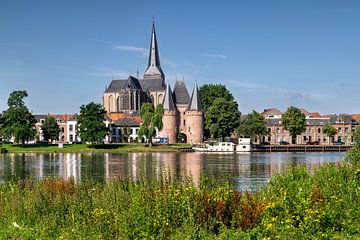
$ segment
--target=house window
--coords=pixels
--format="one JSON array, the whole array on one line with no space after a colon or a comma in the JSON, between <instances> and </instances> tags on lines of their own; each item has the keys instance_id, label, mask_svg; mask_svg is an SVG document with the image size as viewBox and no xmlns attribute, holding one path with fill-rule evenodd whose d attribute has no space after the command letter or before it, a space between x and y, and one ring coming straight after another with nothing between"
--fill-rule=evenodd
<instances>
[{"instance_id":1,"label":"house window","mask_svg":"<svg viewBox=\"0 0 360 240\"><path fill-rule=\"evenodd\" d=\"M318 128L318 133L321 133L321 128Z\"/></svg>"},{"instance_id":2,"label":"house window","mask_svg":"<svg viewBox=\"0 0 360 240\"><path fill-rule=\"evenodd\" d=\"M71 133L69 136L69 141L72 142L73 142L73 135Z\"/></svg>"},{"instance_id":3,"label":"house window","mask_svg":"<svg viewBox=\"0 0 360 240\"><path fill-rule=\"evenodd\" d=\"M280 133L280 129L278 127L276 130L276 133Z\"/></svg>"},{"instance_id":4,"label":"house window","mask_svg":"<svg viewBox=\"0 0 360 240\"><path fill-rule=\"evenodd\" d=\"M186 120L184 118L183 123L184 127L186 124Z\"/></svg>"},{"instance_id":5,"label":"house window","mask_svg":"<svg viewBox=\"0 0 360 240\"><path fill-rule=\"evenodd\" d=\"M71 123L69 126L69 131L73 131L73 125Z\"/></svg>"},{"instance_id":6,"label":"house window","mask_svg":"<svg viewBox=\"0 0 360 240\"><path fill-rule=\"evenodd\" d=\"M338 128L338 134L342 134L342 128Z\"/></svg>"}]
</instances>

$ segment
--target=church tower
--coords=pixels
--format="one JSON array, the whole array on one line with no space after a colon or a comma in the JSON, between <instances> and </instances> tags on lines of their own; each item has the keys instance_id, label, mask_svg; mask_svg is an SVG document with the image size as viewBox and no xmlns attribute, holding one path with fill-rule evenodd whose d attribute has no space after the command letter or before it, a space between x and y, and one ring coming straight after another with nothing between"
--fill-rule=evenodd
<instances>
[{"instance_id":1,"label":"church tower","mask_svg":"<svg viewBox=\"0 0 360 240\"><path fill-rule=\"evenodd\" d=\"M160 137L163 137L168 139L168 143L171 144L176 143L177 139L178 128L177 127L177 122L178 112L176 106L174 102L173 95L170 86L170 84L167 84L166 92L164 98L163 104L164 110L162 122L163 122L163 128L160 132Z\"/></svg>"},{"instance_id":2,"label":"church tower","mask_svg":"<svg viewBox=\"0 0 360 240\"><path fill-rule=\"evenodd\" d=\"M160 79L165 80L165 77L160 65L160 61L158 49L156 34L155 27L155 23L153 19L152 24L152 29L150 47L148 63L148 66L144 74L144 79Z\"/></svg>"},{"instance_id":3,"label":"church tower","mask_svg":"<svg viewBox=\"0 0 360 240\"><path fill-rule=\"evenodd\" d=\"M190 143L201 143L203 138L203 113L201 105L199 92L198 89L196 82L192 93L189 104L185 113L186 123L186 128L187 142Z\"/></svg>"}]
</instances>

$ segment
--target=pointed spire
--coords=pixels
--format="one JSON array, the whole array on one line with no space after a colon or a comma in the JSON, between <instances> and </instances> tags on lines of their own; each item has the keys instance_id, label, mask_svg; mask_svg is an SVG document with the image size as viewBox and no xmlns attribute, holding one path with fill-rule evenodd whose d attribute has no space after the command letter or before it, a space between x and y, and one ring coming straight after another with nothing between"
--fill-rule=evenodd
<instances>
[{"instance_id":1,"label":"pointed spire","mask_svg":"<svg viewBox=\"0 0 360 240\"><path fill-rule=\"evenodd\" d=\"M155 27L155 22L153 18L152 23L152 30L150 46L149 57L148 62L148 66L144 74L144 78L159 78L164 79L164 75L160 65L160 61L156 36Z\"/></svg>"},{"instance_id":2,"label":"pointed spire","mask_svg":"<svg viewBox=\"0 0 360 240\"><path fill-rule=\"evenodd\" d=\"M184 80L176 80L176 81L173 93L175 102L177 104L189 104L190 97L185 84Z\"/></svg>"},{"instance_id":3,"label":"pointed spire","mask_svg":"<svg viewBox=\"0 0 360 240\"><path fill-rule=\"evenodd\" d=\"M167 85L166 91L163 102L163 107L165 111L176 111L176 107L174 102L173 97L172 91L169 82Z\"/></svg>"},{"instance_id":4,"label":"pointed spire","mask_svg":"<svg viewBox=\"0 0 360 240\"><path fill-rule=\"evenodd\" d=\"M197 83L195 81L195 86L193 90L191 98L188 106L187 111L202 111L202 109L200 99L200 95L199 95Z\"/></svg>"}]
</instances>

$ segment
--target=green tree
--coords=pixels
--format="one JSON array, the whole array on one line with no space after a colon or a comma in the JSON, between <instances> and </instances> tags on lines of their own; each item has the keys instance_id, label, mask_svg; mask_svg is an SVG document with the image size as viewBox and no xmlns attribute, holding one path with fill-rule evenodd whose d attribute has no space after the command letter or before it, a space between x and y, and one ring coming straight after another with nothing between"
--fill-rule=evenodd
<instances>
[{"instance_id":1,"label":"green tree","mask_svg":"<svg viewBox=\"0 0 360 240\"><path fill-rule=\"evenodd\" d=\"M162 104L160 104L154 109L153 105L150 103L146 103L141 106L140 112L140 116L143 122L142 123L138 132L138 135L140 139L144 136L148 139L149 146L152 146L152 138L155 136L157 128L160 131L163 127L162 119L164 110Z\"/></svg>"},{"instance_id":2,"label":"green tree","mask_svg":"<svg viewBox=\"0 0 360 240\"><path fill-rule=\"evenodd\" d=\"M54 117L50 116L48 116L45 120L42 127L44 139L48 141L48 140L52 141L54 140L58 140L60 131L60 129Z\"/></svg>"},{"instance_id":3,"label":"green tree","mask_svg":"<svg viewBox=\"0 0 360 240\"><path fill-rule=\"evenodd\" d=\"M228 101L234 101L234 98L230 91L223 85L219 84L205 84L200 87L199 91L201 104L204 112L207 112L207 110L213 103L215 99L219 98L223 98Z\"/></svg>"},{"instance_id":4,"label":"green tree","mask_svg":"<svg viewBox=\"0 0 360 240\"><path fill-rule=\"evenodd\" d=\"M208 114L208 110L212 105L217 98L222 98L228 101L235 101L234 97L233 96L229 90L223 85L219 84L205 84L200 87L199 91L200 95L200 99L203 111L204 111L204 122L206 122L206 119ZM205 123L204 128L204 133L203 133L205 138L209 138L211 134L210 135L210 130Z\"/></svg>"},{"instance_id":5,"label":"green tree","mask_svg":"<svg viewBox=\"0 0 360 240\"><path fill-rule=\"evenodd\" d=\"M80 114L78 118L78 133L80 137L83 142L90 142L91 144L98 143L102 143L106 135L108 134L109 130L106 126L104 122L106 119L106 112L102 105L92 102L86 105L82 105L80 108Z\"/></svg>"},{"instance_id":6,"label":"green tree","mask_svg":"<svg viewBox=\"0 0 360 240\"><path fill-rule=\"evenodd\" d=\"M10 138L14 137L16 142L20 142L24 145L26 141L27 141L34 137L36 132L35 127L36 120L34 116L30 113L24 102L24 98L28 96L27 92L23 90L24 91L13 91L10 95L8 99L8 110L4 111L1 117L1 132L4 138L10 139Z\"/></svg>"},{"instance_id":7,"label":"green tree","mask_svg":"<svg viewBox=\"0 0 360 240\"><path fill-rule=\"evenodd\" d=\"M284 114L282 114L282 123L285 129L289 131L291 136L292 136L292 141L293 145L295 143L296 145L296 136L301 133L305 132L307 124L305 116L305 114L301 112L298 108L292 106L288 108Z\"/></svg>"},{"instance_id":8,"label":"green tree","mask_svg":"<svg viewBox=\"0 0 360 240\"><path fill-rule=\"evenodd\" d=\"M332 139L331 141L333 142L333 138L337 133L336 127L335 129L333 126L332 126L328 124L327 124L323 127L322 131L323 129L323 133L327 135L329 139L329 143L330 143L330 139Z\"/></svg>"},{"instance_id":9,"label":"green tree","mask_svg":"<svg viewBox=\"0 0 360 240\"><path fill-rule=\"evenodd\" d=\"M354 134L354 139L356 148L359 150L360 150L360 126L357 126L353 134Z\"/></svg>"},{"instance_id":10,"label":"green tree","mask_svg":"<svg viewBox=\"0 0 360 240\"><path fill-rule=\"evenodd\" d=\"M267 127L266 126L266 122L264 117L260 114L254 110L252 112L247 115L244 119L240 121L240 125L237 131L238 136L249 137L255 142L257 138L260 139L262 135L263 136L269 135L269 132Z\"/></svg>"},{"instance_id":11,"label":"green tree","mask_svg":"<svg viewBox=\"0 0 360 240\"><path fill-rule=\"evenodd\" d=\"M240 121L240 114L237 103L234 101L229 101L223 98L216 98L213 103L208 109L206 113L205 126L209 131L211 138L220 138L225 139L223 138L229 136L235 129L239 127Z\"/></svg>"}]
</instances>

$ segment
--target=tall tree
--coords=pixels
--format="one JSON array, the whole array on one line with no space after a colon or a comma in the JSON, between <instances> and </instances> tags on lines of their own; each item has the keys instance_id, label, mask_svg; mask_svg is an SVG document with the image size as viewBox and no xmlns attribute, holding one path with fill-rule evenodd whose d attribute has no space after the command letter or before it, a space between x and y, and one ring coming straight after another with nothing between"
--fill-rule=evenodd
<instances>
[{"instance_id":1,"label":"tall tree","mask_svg":"<svg viewBox=\"0 0 360 240\"><path fill-rule=\"evenodd\" d=\"M329 143L330 145L330 141L333 141L333 138L337 133L336 127L335 129L333 126L332 126L328 124L326 124L323 128L323 130L322 128L324 134L326 134L329 139ZM331 138L332 140L330 140Z\"/></svg>"},{"instance_id":2,"label":"tall tree","mask_svg":"<svg viewBox=\"0 0 360 240\"><path fill-rule=\"evenodd\" d=\"M4 138L10 139L10 138L14 137L16 142L19 142L23 144L30 139L34 137L36 132L35 127L36 120L34 116L30 113L24 102L24 98L28 96L27 92L23 90L24 91L13 91L10 95L8 99L8 109L5 111L3 113L0 121L2 126L1 128L1 132Z\"/></svg>"},{"instance_id":3,"label":"tall tree","mask_svg":"<svg viewBox=\"0 0 360 240\"><path fill-rule=\"evenodd\" d=\"M233 96L229 90L223 85L219 84L206 84L201 86L199 90L200 96L201 105L204 112L204 122L206 122L207 116L208 114L209 116L208 110L212 105L217 98L222 98L226 100L227 101L235 101L234 97ZM205 124L204 127L204 133L203 133L205 138L209 138L211 134L208 125Z\"/></svg>"},{"instance_id":4,"label":"tall tree","mask_svg":"<svg viewBox=\"0 0 360 240\"><path fill-rule=\"evenodd\" d=\"M206 84L201 86L199 90L201 103L203 110L206 114L208 108L212 105L215 99L219 98L223 98L228 101L233 101L234 99L233 95L231 93L224 85L218 84Z\"/></svg>"},{"instance_id":5,"label":"tall tree","mask_svg":"<svg viewBox=\"0 0 360 240\"><path fill-rule=\"evenodd\" d=\"M244 119L240 121L240 125L237 131L238 136L250 137L253 141L256 141L256 138L260 139L262 137L260 136L265 136L269 134L268 128L266 126L266 122L264 117L259 113L254 110L252 112L247 115Z\"/></svg>"},{"instance_id":6,"label":"tall tree","mask_svg":"<svg viewBox=\"0 0 360 240\"><path fill-rule=\"evenodd\" d=\"M86 105L82 105L80 108L80 114L78 118L78 133L80 137L83 142L90 142L91 144L98 143L102 143L106 135L108 134L109 130L106 126L104 122L106 119L106 112L102 105L92 102Z\"/></svg>"},{"instance_id":7,"label":"tall tree","mask_svg":"<svg viewBox=\"0 0 360 240\"><path fill-rule=\"evenodd\" d=\"M296 136L301 133L305 132L307 124L305 116L305 114L301 112L298 108L291 106L286 111L286 112L282 114L282 123L285 129L289 131L291 136L292 136L292 141L293 145L295 143L296 145Z\"/></svg>"},{"instance_id":8,"label":"tall tree","mask_svg":"<svg viewBox=\"0 0 360 240\"><path fill-rule=\"evenodd\" d=\"M218 98L214 100L212 105L208 108L205 121L205 126L209 131L211 138L220 138L224 139L224 137L230 136L233 131L239 126L240 122L240 114L237 103L234 101L229 101L223 98Z\"/></svg>"},{"instance_id":9,"label":"tall tree","mask_svg":"<svg viewBox=\"0 0 360 240\"><path fill-rule=\"evenodd\" d=\"M152 138L155 136L157 128L160 131L163 127L162 119L164 110L162 104L160 104L154 109L153 105L150 103L146 103L141 106L140 112L140 116L143 122L142 123L138 132L138 135L140 139L144 136L148 139L149 146L152 146Z\"/></svg>"},{"instance_id":10,"label":"tall tree","mask_svg":"<svg viewBox=\"0 0 360 240\"><path fill-rule=\"evenodd\" d=\"M60 129L54 117L50 116L48 116L45 120L42 127L44 138L46 141L51 140L49 141L58 140L60 131Z\"/></svg>"}]
</instances>

